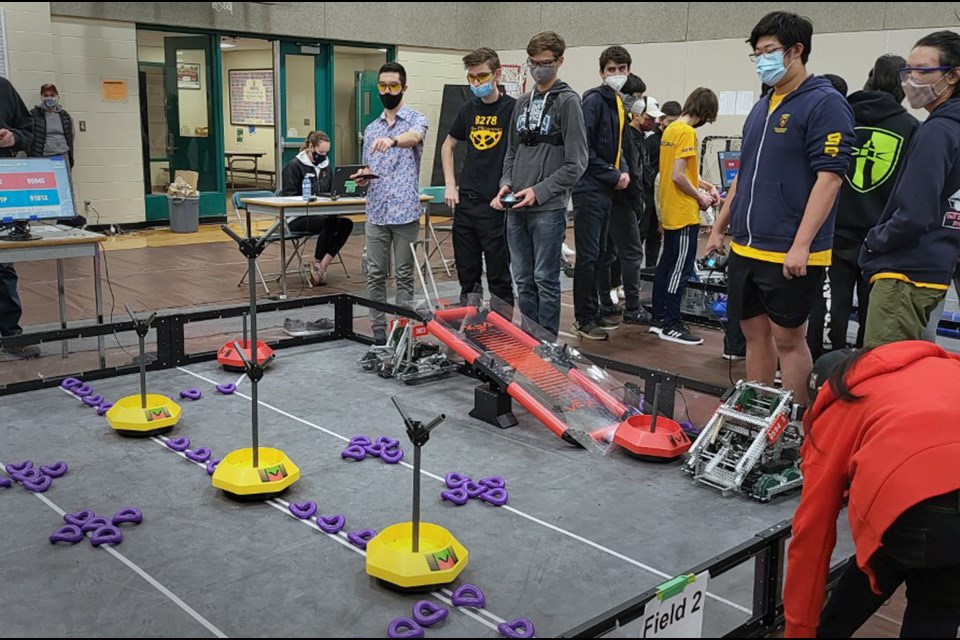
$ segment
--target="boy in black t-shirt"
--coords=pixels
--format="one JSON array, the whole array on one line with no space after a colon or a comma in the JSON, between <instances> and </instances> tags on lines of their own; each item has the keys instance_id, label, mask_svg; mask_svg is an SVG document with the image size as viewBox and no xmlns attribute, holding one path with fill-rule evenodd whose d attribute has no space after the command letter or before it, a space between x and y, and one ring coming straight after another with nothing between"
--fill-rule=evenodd
<instances>
[{"instance_id":1,"label":"boy in black t-shirt","mask_svg":"<svg viewBox=\"0 0 960 640\"><path fill-rule=\"evenodd\" d=\"M467 79L474 98L468 100L460 110L442 146L441 157L446 186L445 203L455 212L453 226L454 253L461 290L461 302L466 304L472 293L482 295L483 257L486 262L487 280L490 293L512 307L514 299L509 266L509 255L505 235L504 213L490 207L490 203L497 195L507 146L508 128L516 100L504 94L498 87L501 77L500 61L496 52L488 48L480 48L463 57ZM454 149L458 141L469 141L458 188L454 164Z\"/></svg>"}]
</instances>

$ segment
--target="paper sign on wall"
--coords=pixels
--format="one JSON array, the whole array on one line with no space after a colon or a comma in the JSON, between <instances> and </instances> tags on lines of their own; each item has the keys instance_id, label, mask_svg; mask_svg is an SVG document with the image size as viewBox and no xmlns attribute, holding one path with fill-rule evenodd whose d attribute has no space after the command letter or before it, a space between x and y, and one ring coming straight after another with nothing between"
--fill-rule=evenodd
<instances>
[{"instance_id":1,"label":"paper sign on wall","mask_svg":"<svg viewBox=\"0 0 960 640\"><path fill-rule=\"evenodd\" d=\"M710 573L706 571L696 576L691 574L677 577L659 586L657 596L646 604L641 621L641 638L702 638L703 615Z\"/></svg>"},{"instance_id":2,"label":"paper sign on wall","mask_svg":"<svg viewBox=\"0 0 960 640\"><path fill-rule=\"evenodd\" d=\"M128 98L127 89L125 80L101 80L101 86L102 100L108 102L125 102Z\"/></svg>"}]
</instances>

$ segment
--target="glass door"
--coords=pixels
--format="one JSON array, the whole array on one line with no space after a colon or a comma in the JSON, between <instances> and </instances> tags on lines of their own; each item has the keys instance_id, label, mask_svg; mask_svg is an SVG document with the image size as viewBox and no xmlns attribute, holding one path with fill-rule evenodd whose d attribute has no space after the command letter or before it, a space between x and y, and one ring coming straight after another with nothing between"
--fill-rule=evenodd
<instances>
[{"instance_id":1,"label":"glass door","mask_svg":"<svg viewBox=\"0 0 960 640\"><path fill-rule=\"evenodd\" d=\"M167 130L167 156L170 162L170 179L175 181L178 171L192 171L198 174L198 190L202 192L223 192L222 150L222 136L215 126L222 121L218 111L221 100L212 89L221 87L214 74L213 36L164 37L165 69L164 78L166 94Z\"/></svg>"},{"instance_id":2,"label":"glass door","mask_svg":"<svg viewBox=\"0 0 960 640\"><path fill-rule=\"evenodd\" d=\"M330 129L333 97L330 93L325 91L330 63L330 49L329 45L280 42L280 98L281 112L278 157L282 157L280 171L298 152L310 131L324 130L335 142L335 137Z\"/></svg>"}]
</instances>

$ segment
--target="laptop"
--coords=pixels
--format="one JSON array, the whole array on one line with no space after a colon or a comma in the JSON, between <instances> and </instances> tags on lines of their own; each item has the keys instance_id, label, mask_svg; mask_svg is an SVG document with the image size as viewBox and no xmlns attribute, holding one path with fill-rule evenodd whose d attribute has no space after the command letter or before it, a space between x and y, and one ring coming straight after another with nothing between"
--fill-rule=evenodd
<instances>
[{"instance_id":1,"label":"laptop","mask_svg":"<svg viewBox=\"0 0 960 640\"><path fill-rule=\"evenodd\" d=\"M344 165L335 167L332 182L332 188L331 197L366 197L366 188L361 188L351 176L367 166L359 163L358 164Z\"/></svg>"},{"instance_id":2,"label":"laptop","mask_svg":"<svg viewBox=\"0 0 960 640\"><path fill-rule=\"evenodd\" d=\"M737 150L735 151L732 150L728 151L718 151L718 159L720 167L721 185L721 191L725 192L729 190L740 168L741 155L741 151Z\"/></svg>"}]
</instances>

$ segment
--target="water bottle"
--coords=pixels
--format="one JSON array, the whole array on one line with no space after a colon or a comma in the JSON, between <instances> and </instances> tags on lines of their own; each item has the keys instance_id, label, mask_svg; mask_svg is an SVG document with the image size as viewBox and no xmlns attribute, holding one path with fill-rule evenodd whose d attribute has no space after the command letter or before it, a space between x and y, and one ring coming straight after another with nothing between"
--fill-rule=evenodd
<instances>
[{"instance_id":1,"label":"water bottle","mask_svg":"<svg viewBox=\"0 0 960 640\"><path fill-rule=\"evenodd\" d=\"M310 179L309 175L305 175L302 182L302 195L304 200L309 201L312 196L312 183Z\"/></svg>"}]
</instances>

